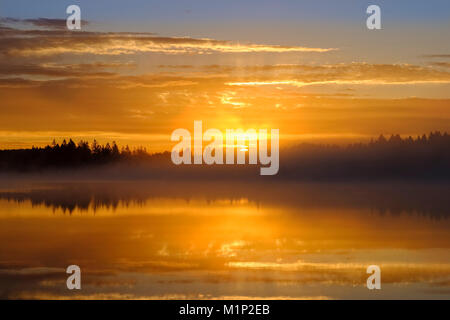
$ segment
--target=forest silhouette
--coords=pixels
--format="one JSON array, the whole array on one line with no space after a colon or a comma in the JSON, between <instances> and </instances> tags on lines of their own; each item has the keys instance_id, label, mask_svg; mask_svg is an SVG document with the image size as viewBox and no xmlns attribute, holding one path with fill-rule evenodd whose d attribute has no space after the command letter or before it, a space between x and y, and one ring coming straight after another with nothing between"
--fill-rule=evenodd
<instances>
[{"instance_id":1,"label":"forest silhouette","mask_svg":"<svg viewBox=\"0 0 450 320\"><path fill-rule=\"evenodd\" d=\"M403 138L398 135L393 135L387 138L382 135L366 143L355 143L343 146L336 145L302 144L280 150L280 171L274 178L305 180L404 178L435 179L450 179L450 134L437 131L426 135ZM227 166L211 165L175 166L171 161L169 152L150 154L143 147L131 149L127 146L120 147L114 142L101 145L94 140L90 145L87 141L75 142L70 139L59 144L55 141L45 147L34 147L30 149L0 150L0 172L47 172L78 169L109 167L108 174L115 175L110 167L121 168L121 173L126 175L129 168L130 179L135 176L150 178L182 177L189 178L210 178L215 177L230 178L251 177L255 179L259 176L257 167L250 165Z\"/></svg>"},{"instance_id":2,"label":"forest silhouette","mask_svg":"<svg viewBox=\"0 0 450 320\"><path fill-rule=\"evenodd\" d=\"M68 142L65 138L60 145L54 139L53 143L42 148L34 147L30 149L0 150L0 170L27 171L40 170L50 168L67 168L104 165L121 161L140 160L148 159L152 156L145 149L140 147L132 150L127 146L123 147L120 151L118 145L114 142L101 145L95 140L90 144L86 141L82 140L76 144L71 138Z\"/></svg>"}]
</instances>

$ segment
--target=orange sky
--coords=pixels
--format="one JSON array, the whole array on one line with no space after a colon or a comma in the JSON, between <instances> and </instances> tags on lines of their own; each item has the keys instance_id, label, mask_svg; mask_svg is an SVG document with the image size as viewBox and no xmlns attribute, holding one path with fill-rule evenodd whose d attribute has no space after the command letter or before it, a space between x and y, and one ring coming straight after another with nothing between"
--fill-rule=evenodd
<instances>
[{"instance_id":1,"label":"orange sky","mask_svg":"<svg viewBox=\"0 0 450 320\"><path fill-rule=\"evenodd\" d=\"M86 30L75 32L66 31L56 24L43 27L36 22L14 21L3 19L0 26L0 148L14 148L44 145L68 137L106 142L114 140L121 144L142 145L153 151L170 150L173 144L170 140L170 133L177 128L193 129L193 120L202 120L204 128L232 129L237 128L280 128L281 145L301 141L340 142L357 141L384 134L418 135L434 130L450 131L450 55L432 55L402 59L393 53L389 59L360 56L358 52L324 42L322 46L303 44L283 45L261 41L245 42L207 38L166 36L149 33L113 32Z\"/></svg>"}]
</instances>

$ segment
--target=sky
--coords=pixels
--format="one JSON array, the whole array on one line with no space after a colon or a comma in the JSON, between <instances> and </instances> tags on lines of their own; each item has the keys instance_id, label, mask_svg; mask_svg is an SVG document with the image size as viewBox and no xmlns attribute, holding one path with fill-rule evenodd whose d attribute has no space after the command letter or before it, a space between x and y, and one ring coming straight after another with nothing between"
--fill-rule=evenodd
<instances>
[{"instance_id":1,"label":"sky","mask_svg":"<svg viewBox=\"0 0 450 320\"><path fill-rule=\"evenodd\" d=\"M450 1L331 1L135 1L41 1L1 0L0 8L0 148L18 148L42 145L65 138L112 141L133 146L144 146L151 151L170 150L173 144L170 140L170 133L179 127L193 131L193 120L202 120L204 128L233 129L263 128L280 130L281 145L305 141L336 143L366 140L381 134L419 135L435 130L450 131ZM70 31L65 28L66 7L72 4L80 5L83 23L81 31ZM381 7L381 30L368 30L366 9L371 3Z\"/></svg>"}]
</instances>

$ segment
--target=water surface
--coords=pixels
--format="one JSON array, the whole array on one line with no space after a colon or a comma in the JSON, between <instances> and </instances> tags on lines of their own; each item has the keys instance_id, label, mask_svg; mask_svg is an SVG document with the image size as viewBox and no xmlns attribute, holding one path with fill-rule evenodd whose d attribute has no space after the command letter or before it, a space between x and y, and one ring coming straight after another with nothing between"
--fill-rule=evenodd
<instances>
[{"instance_id":1,"label":"water surface","mask_svg":"<svg viewBox=\"0 0 450 320\"><path fill-rule=\"evenodd\" d=\"M77 298L156 299L265 298L276 299L423 298L450 299L450 186L424 183L332 184L319 183L301 184L272 183L264 184L220 182L179 183L158 181L132 182L25 182L4 181L0 185L0 299ZM82 272L82 290L67 290L65 268L72 264L80 265ZM366 268L371 264L380 265L382 272L382 290L367 290L366 285Z\"/></svg>"}]
</instances>

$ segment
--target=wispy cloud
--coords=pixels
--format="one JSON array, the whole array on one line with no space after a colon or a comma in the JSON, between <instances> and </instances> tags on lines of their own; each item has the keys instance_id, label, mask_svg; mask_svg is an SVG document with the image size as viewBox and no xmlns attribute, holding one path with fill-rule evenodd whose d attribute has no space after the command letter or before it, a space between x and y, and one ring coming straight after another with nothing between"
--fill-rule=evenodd
<instances>
[{"instance_id":1,"label":"wispy cloud","mask_svg":"<svg viewBox=\"0 0 450 320\"><path fill-rule=\"evenodd\" d=\"M240 86L289 85L299 87L314 85L339 84L348 85L359 85L408 84L437 83L450 83L450 72L439 70L433 68L407 64L379 64L359 63L355 63L313 66L307 65L292 65L248 67L248 70L261 71L284 71L284 73L277 73L273 75L271 80L269 77L262 77L251 80L232 82L228 82L227 85L236 86Z\"/></svg>"},{"instance_id":2,"label":"wispy cloud","mask_svg":"<svg viewBox=\"0 0 450 320\"><path fill-rule=\"evenodd\" d=\"M59 54L84 54L111 55L132 54L150 52L173 54L199 54L222 53L243 53L262 52L275 53L298 52L314 52L321 53L336 50L332 48L319 48L303 46L285 46L268 44L242 43L232 41L203 38L179 37L167 37L155 36L149 33L112 33L90 32L72 32L60 30L62 28L52 28L57 30L23 30L4 28L0 32L0 53L7 55L32 56L45 56ZM32 20L34 25L40 24L48 26L58 25L59 21L49 20Z\"/></svg>"},{"instance_id":3,"label":"wispy cloud","mask_svg":"<svg viewBox=\"0 0 450 320\"><path fill-rule=\"evenodd\" d=\"M450 68L450 63L448 62L435 62L431 64L438 67Z\"/></svg>"},{"instance_id":4,"label":"wispy cloud","mask_svg":"<svg viewBox=\"0 0 450 320\"><path fill-rule=\"evenodd\" d=\"M428 55L424 55L421 57L434 58L449 58L450 60L450 54L426 54Z\"/></svg>"},{"instance_id":5,"label":"wispy cloud","mask_svg":"<svg viewBox=\"0 0 450 320\"><path fill-rule=\"evenodd\" d=\"M97 63L81 64L63 64L47 63L35 64L31 63L25 64L16 64L0 63L0 75L4 76L19 75L38 76L59 77L85 77L90 76L101 77L112 76L116 74L113 72L108 72L103 70L109 69L113 69L127 67L133 67L136 65L132 63L109 63L95 62Z\"/></svg>"},{"instance_id":6,"label":"wispy cloud","mask_svg":"<svg viewBox=\"0 0 450 320\"><path fill-rule=\"evenodd\" d=\"M27 76L40 75L59 78L59 84L65 85L64 79L71 78L72 85L77 84L85 86L112 86L122 88L128 88L137 86L146 87L158 87L195 85L212 86L248 86L287 86L302 87L314 85L382 85L445 84L450 82L450 72L439 68L406 64L378 64L358 63L319 65L274 65L234 67L230 66L201 66L197 67L184 65L180 69L191 69L187 72L164 72L128 75L118 71L130 69L135 70L136 66L133 62L115 63L97 62L89 64L57 64L53 63L27 64L0 64L0 75L9 76L23 76L24 84L29 85L29 80ZM19 78L3 78L2 86L9 84L16 85L20 83ZM32 83L39 85L58 84L58 82L40 79ZM449 67L447 63L441 62L432 65L439 67ZM92 82L87 78L103 78ZM176 66L168 66L172 68Z\"/></svg>"},{"instance_id":7,"label":"wispy cloud","mask_svg":"<svg viewBox=\"0 0 450 320\"><path fill-rule=\"evenodd\" d=\"M48 18L22 19L7 17L5 18L0 18L0 25L14 26L19 25L25 25L25 26L29 25L34 27L38 27L46 29L62 30L66 29L66 19ZM81 20L82 27L89 24L89 22L85 20Z\"/></svg>"}]
</instances>

